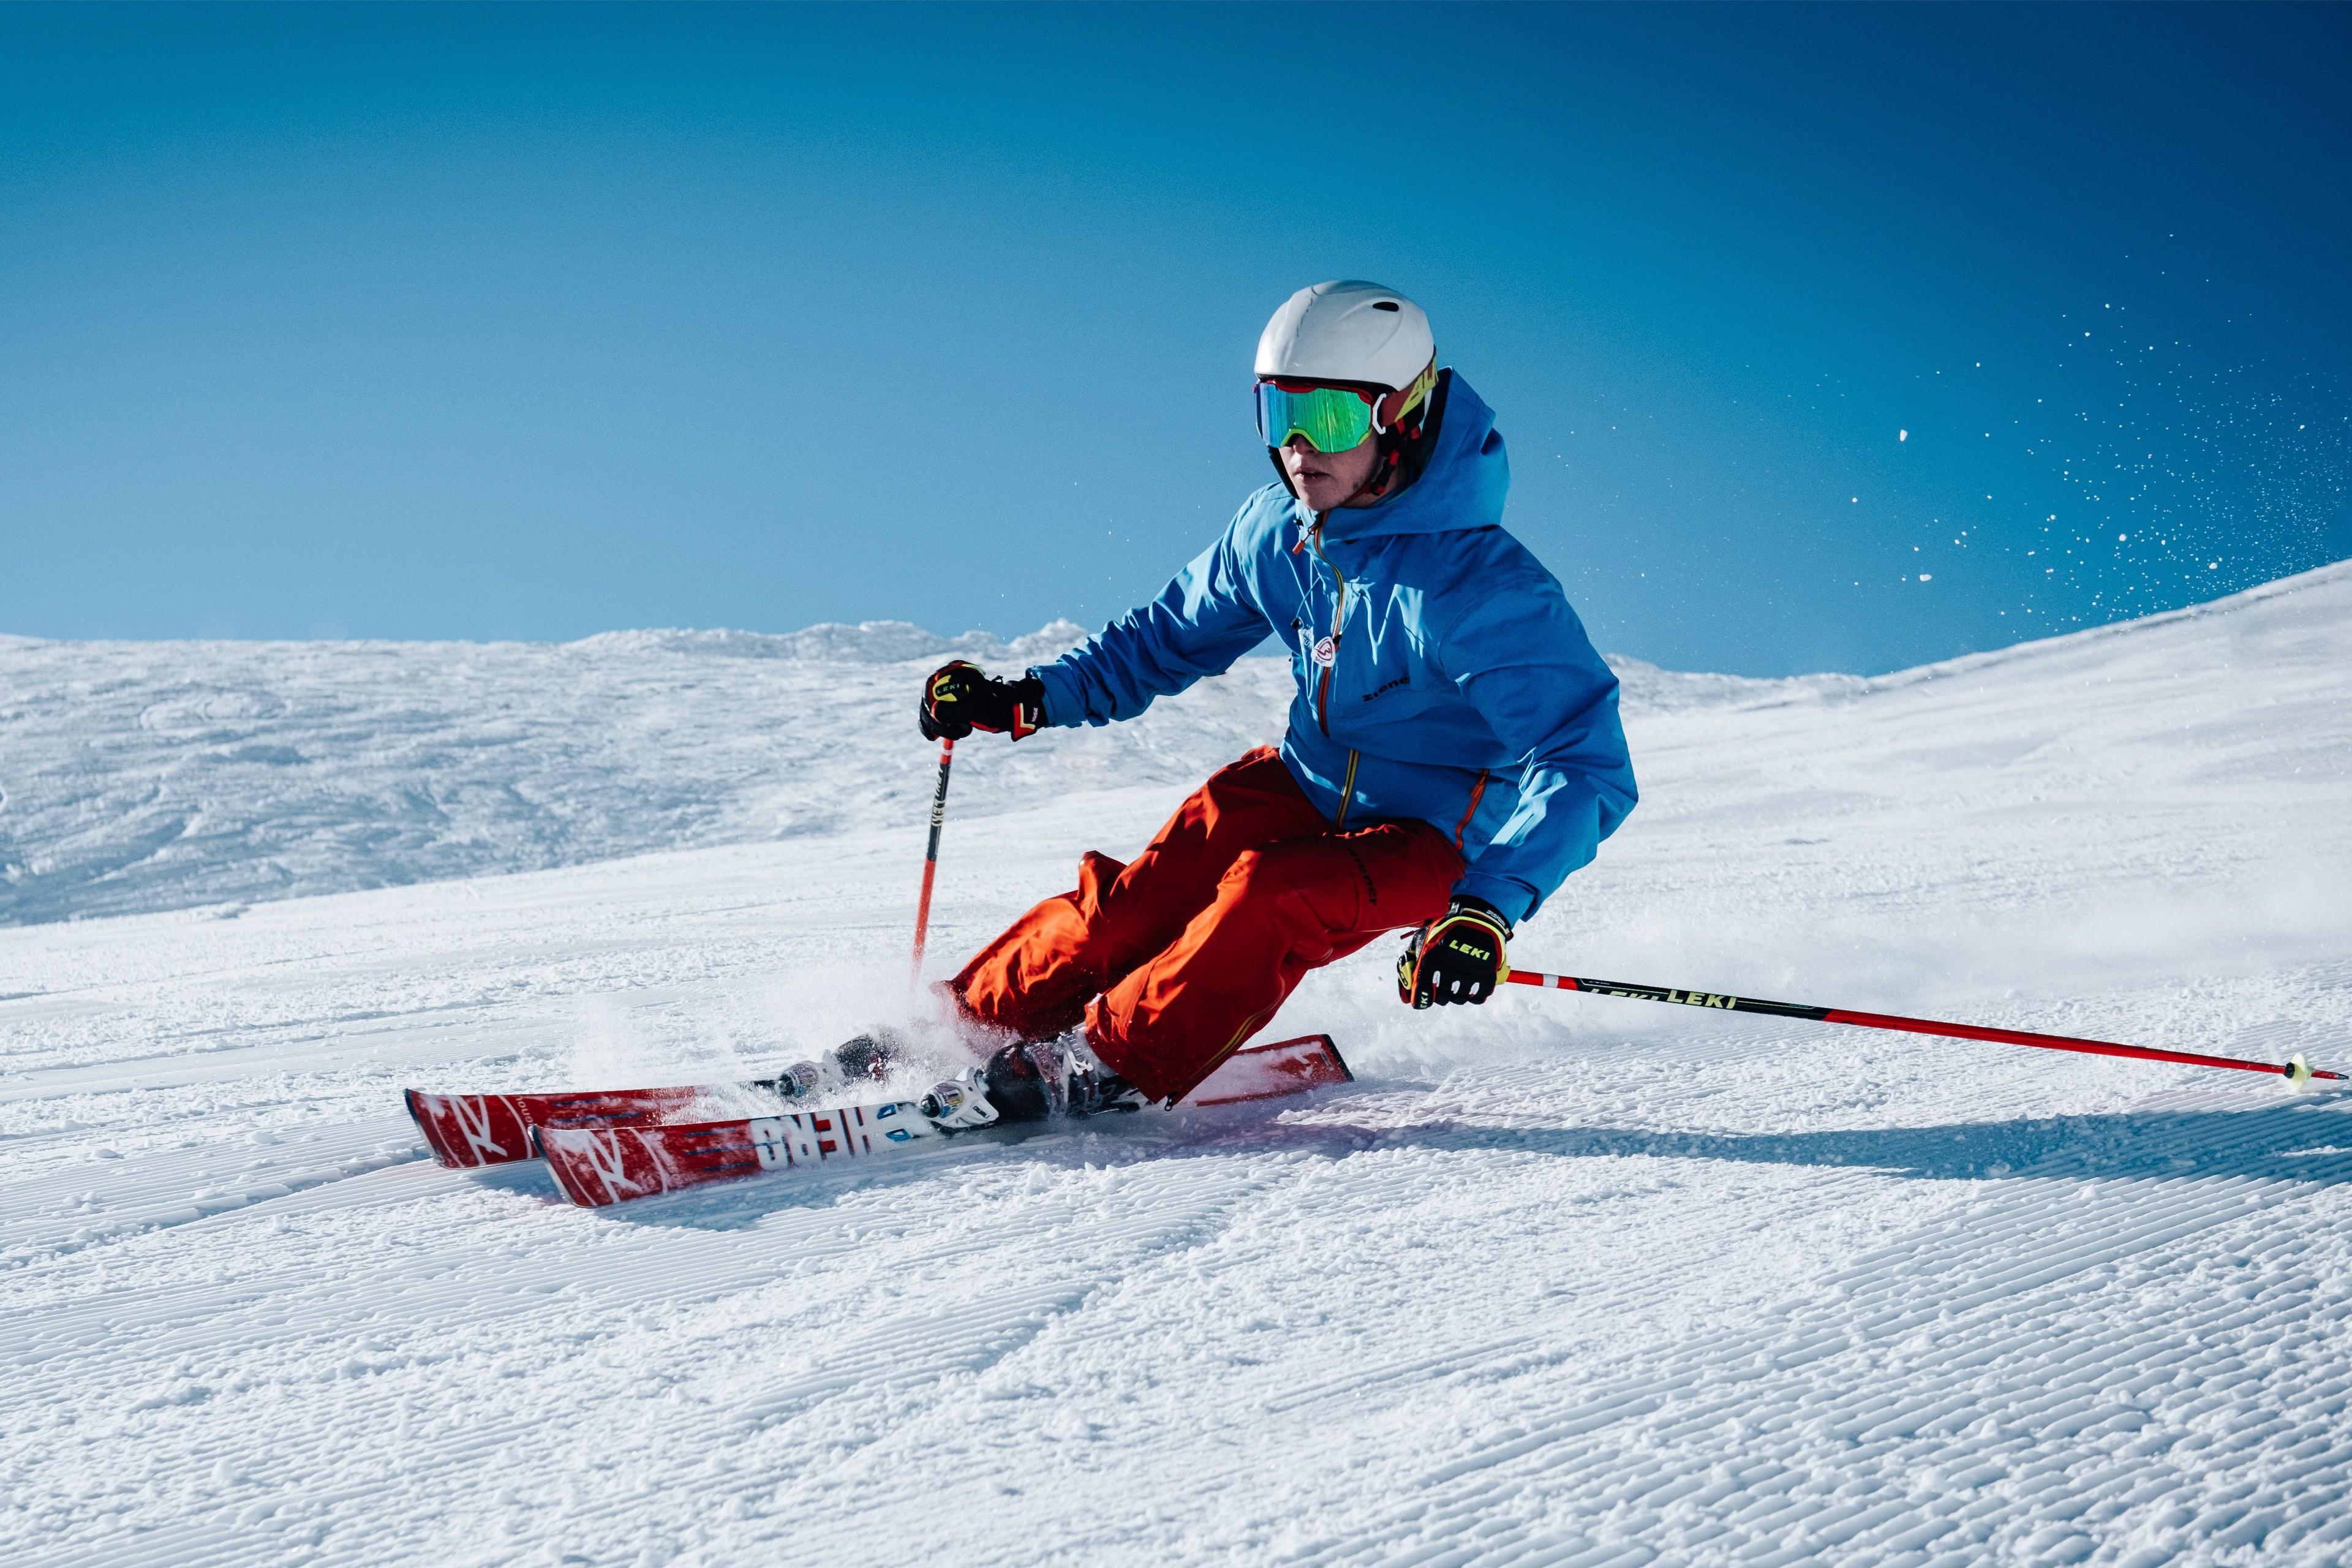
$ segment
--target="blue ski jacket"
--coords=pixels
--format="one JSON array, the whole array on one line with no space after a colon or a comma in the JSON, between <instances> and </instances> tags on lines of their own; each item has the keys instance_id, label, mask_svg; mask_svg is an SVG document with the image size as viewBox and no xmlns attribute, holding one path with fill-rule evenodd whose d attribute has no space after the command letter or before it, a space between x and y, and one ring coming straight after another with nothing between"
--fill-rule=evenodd
<instances>
[{"instance_id":1,"label":"blue ski jacket","mask_svg":"<svg viewBox=\"0 0 2352 1568\"><path fill-rule=\"evenodd\" d=\"M1586 864L1636 803L1636 787L1618 712L1618 687L1551 574L1499 524L1508 484L1508 461L1490 409L1454 371L1442 374L1433 448L1417 480L1372 507L1312 513L1279 482L1252 494L1219 539L1181 571L1161 594L1055 662L1037 668L1048 725L1104 724L1138 716L1154 700L1225 669L1272 633L1287 642L1297 687L1280 754L1302 791L1335 826L1419 818L1446 834L1468 866L1455 890L1486 900L1515 923L1531 914L1569 874Z\"/></svg>"}]
</instances>

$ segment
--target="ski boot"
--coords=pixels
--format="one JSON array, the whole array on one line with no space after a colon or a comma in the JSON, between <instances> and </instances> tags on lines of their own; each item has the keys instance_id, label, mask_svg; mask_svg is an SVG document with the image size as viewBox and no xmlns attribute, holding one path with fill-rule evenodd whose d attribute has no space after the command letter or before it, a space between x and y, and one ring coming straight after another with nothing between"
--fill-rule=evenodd
<instances>
[{"instance_id":1,"label":"ski boot","mask_svg":"<svg viewBox=\"0 0 2352 1568\"><path fill-rule=\"evenodd\" d=\"M1099 1062L1076 1032L1054 1039L1016 1043L999 1049L988 1061L939 1085L919 1103L923 1115L945 1131L958 1131L1140 1110L1146 1102L1140 1091Z\"/></svg>"}]
</instances>

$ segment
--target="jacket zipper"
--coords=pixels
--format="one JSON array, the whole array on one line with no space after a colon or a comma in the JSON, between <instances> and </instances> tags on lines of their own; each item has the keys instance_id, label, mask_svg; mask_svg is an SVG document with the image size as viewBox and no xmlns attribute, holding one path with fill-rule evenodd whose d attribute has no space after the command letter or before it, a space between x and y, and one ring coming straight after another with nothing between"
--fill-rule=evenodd
<instances>
[{"instance_id":1,"label":"jacket zipper","mask_svg":"<svg viewBox=\"0 0 2352 1568\"><path fill-rule=\"evenodd\" d=\"M1344 826L1352 800L1353 790L1360 757L1359 750L1349 749L1347 768L1342 786L1339 811L1334 822L1335 828Z\"/></svg>"},{"instance_id":2,"label":"jacket zipper","mask_svg":"<svg viewBox=\"0 0 2352 1568\"><path fill-rule=\"evenodd\" d=\"M1318 726L1325 736L1328 737L1328 701L1333 675L1336 666L1347 605L1348 584L1345 576L1325 553L1321 544L1322 523L1319 518L1307 535L1318 559L1329 570L1339 586L1331 633L1332 662L1323 667L1318 682L1317 705ZM1334 827L1344 826L1352 800L1354 782L1360 760L1359 750L1350 748L1339 804Z\"/></svg>"},{"instance_id":3,"label":"jacket zipper","mask_svg":"<svg viewBox=\"0 0 2352 1568\"><path fill-rule=\"evenodd\" d=\"M1467 805L1454 837L1454 846L1458 852L1463 849L1465 837L1481 802L1490 776L1490 770L1481 768L1470 794Z\"/></svg>"},{"instance_id":4,"label":"jacket zipper","mask_svg":"<svg viewBox=\"0 0 2352 1568\"><path fill-rule=\"evenodd\" d=\"M1318 726L1325 736L1328 736L1328 702L1333 672L1336 667L1348 599L1348 584L1344 575L1324 552L1321 541L1323 524L1319 518L1310 531L1308 538L1317 558L1330 571L1339 586L1331 635L1332 662L1324 666L1318 683L1317 704Z\"/></svg>"}]
</instances>

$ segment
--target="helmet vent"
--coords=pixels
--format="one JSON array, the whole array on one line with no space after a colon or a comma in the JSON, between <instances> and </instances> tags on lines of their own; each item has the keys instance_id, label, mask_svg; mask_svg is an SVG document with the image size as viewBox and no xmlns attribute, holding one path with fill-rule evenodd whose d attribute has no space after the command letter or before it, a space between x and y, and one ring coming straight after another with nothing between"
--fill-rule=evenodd
<instances>
[{"instance_id":1,"label":"helmet vent","mask_svg":"<svg viewBox=\"0 0 2352 1568\"><path fill-rule=\"evenodd\" d=\"M1374 301L1373 309L1391 312L1398 312L1401 309L1400 305L1394 301L1385 300Z\"/></svg>"}]
</instances>

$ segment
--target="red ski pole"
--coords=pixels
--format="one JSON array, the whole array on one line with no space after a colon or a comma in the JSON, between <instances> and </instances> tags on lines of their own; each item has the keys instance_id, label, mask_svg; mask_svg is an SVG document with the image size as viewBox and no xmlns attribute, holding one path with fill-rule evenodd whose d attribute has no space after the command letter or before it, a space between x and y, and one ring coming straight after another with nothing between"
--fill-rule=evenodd
<instances>
[{"instance_id":1,"label":"red ski pole","mask_svg":"<svg viewBox=\"0 0 2352 1568\"><path fill-rule=\"evenodd\" d=\"M931 901L955 740L949 736L942 741L936 793L931 809L929 839L916 919L912 957L912 984L919 985L927 937L929 913Z\"/></svg>"},{"instance_id":2,"label":"red ski pole","mask_svg":"<svg viewBox=\"0 0 2352 1568\"><path fill-rule=\"evenodd\" d=\"M1512 969L1505 977L1509 983L1698 1007L1747 1012L1873 1028L2195 1066L2229 1068L2284 1076L2297 1088L2309 1079L2343 1080L2345 1074L2313 1068L2300 1053L2284 1066L2200 1053L2172 1051L2061 1036L1787 1003L1721 994L1682 990Z\"/></svg>"}]
</instances>

